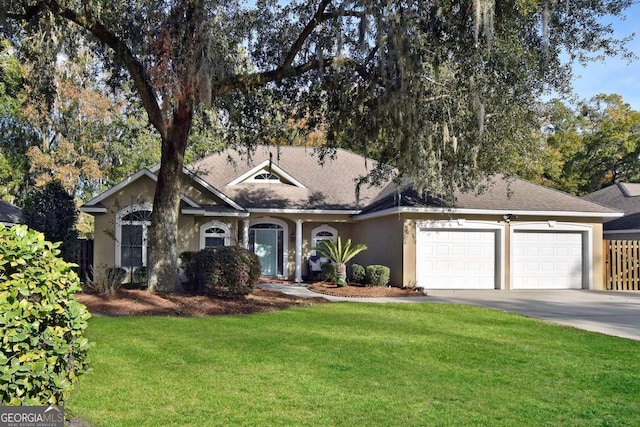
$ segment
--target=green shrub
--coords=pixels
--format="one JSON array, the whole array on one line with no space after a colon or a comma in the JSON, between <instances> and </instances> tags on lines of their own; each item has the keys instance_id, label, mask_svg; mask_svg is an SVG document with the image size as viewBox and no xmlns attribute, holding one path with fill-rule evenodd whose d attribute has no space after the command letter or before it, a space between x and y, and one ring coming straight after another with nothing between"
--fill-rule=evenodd
<instances>
[{"instance_id":1,"label":"green shrub","mask_svg":"<svg viewBox=\"0 0 640 427\"><path fill-rule=\"evenodd\" d=\"M364 267L362 265L358 264L353 264L351 267L351 280L355 283L361 284L365 283L366 275L366 271Z\"/></svg>"},{"instance_id":2,"label":"green shrub","mask_svg":"<svg viewBox=\"0 0 640 427\"><path fill-rule=\"evenodd\" d=\"M102 294L111 295L115 295L122 285L125 279L127 274L125 269L118 267L110 267L108 268L103 266L97 269L91 266L91 278L87 278L85 282L85 290Z\"/></svg>"},{"instance_id":3,"label":"green shrub","mask_svg":"<svg viewBox=\"0 0 640 427\"><path fill-rule=\"evenodd\" d=\"M258 283L261 272L261 266L257 255L241 247L232 246L228 247L219 247L203 249L196 256L198 290L218 296L229 298L241 297L250 294Z\"/></svg>"},{"instance_id":4,"label":"green shrub","mask_svg":"<svg viewBox=\"0 0 640 427\"><path fill-rule=\"evenodd\" d=\"M64 260L71 262L77 260L78 240L78 233L76 227L78 212L73 195L68 193L60 181L51 181L42 187L36 188L26 197L22 215L24 223L30 228L44 233L46 239L53 242L62 242L59 247L60 255Z\"/></svg>"},{"instance_id":5,"label":"green shrub","mask_svg":"<svg viewBox=\"0 0 640 427\"><path fill-rule=\"evenodd\" d=\"M328 262L321 266L322 274L322 279L325 281L333 283L337 283L337 269L335 264Z\"/></svg>"},{"instance_id":6,"label":"green shrub","mask_svg":"<svg viewBox=\"0 0 640 427\"><path fill-rule=\"evenodd\" d=\"M138 288L142 289L146 289L148 282L149 275L148 268L149 267L144 266L140 266L135 269L133 275L134 281L138 286Z\"/></svg>"},{"instance_id":7,"label":"green shrub","mask_svg":"<svg viewBox=\"0 0 640 427\"><path fill-rule=\"evenodd\" d=\"M365 281L367 285L374 286L385 286L389 283L390 275L390 270L388 267L381 265L371 265L366 267L366 276Z\"/></svg>"},{"instance_id":8,"label":"green shrub","mask_svg":"<svg viewBox=\"0 0 640 427\"><path fill-rule=\"evenodd\" d=\"M59 259L59 244L46 241L43 234L29 229L23 225L6 228L0 224L0 330L2 334L0 357L0 398L2 405L61 405L79 378L88 368L87 353L90 346L88 339L83 336L90 315L86 308L72 297L81 289L77 274L71 269L76 266Z\"/></svg>"},{"instance_id":9,"label":"green shrub","mask_svg":"<svg viewBox=\"0 0 640 427\"><path fill-rule=\"evenodd\" d=\"M187 279L187 283L183 283L183 289L191 291L196 290L198 282L197 277L197 272L196 257L199 252L191 251L185 251L179 255L181 263L181 266Z\"/></svg>"}]
</instances>

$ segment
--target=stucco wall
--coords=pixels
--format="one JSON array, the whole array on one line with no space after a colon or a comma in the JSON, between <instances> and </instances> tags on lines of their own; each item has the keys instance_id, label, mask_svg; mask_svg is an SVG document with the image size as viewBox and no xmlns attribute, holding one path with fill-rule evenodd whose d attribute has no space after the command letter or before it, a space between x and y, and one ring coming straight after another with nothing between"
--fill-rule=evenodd
<instances>
[{"instance_id":1,"label":"stucco wall","mask_svg":"<svg viewBox=\"0 0 640 427\"><path fill-rule=\"evenodd\" d=\"M396 215L361 221L353 224L352 238L354 243L363 243L369 248L355 257L353 262L360 264L364 266L377 264L386 266L390 268L390 284L394 286L400 286L407 285L403 275L403 229L404 221Z\"/></svg>"},{"instance_id":2,"label":"stucco wall","mask_svg":"<svg viewBox=\"0 0 640 427\"><path fill-rule=\"evenodd\" d=\"M576 217L557 217L553 218L538 216L521 216L516 220L507 223L501 216L481 215L477 216L465 215L404 215L404 234L405 238L403 248L404 253L403 268L403 283L408 284L416 280L415 274L416 268L415 262L416 258L415 234L416 226L416 221L425 220L445 221L461 219L472 221L494 222L504 224L503 273L500 282L505 290L510 288L510 235L511 228L526 223L546 223L551 220L556 222L556 228L562 228L563 224L583 226L590 230L591 245L589 250L591 254L590 282L589 289L600 290L604 289L603 271L604 273L602 224L599 219L588 219Z\"/></svg>"}]
</instances>

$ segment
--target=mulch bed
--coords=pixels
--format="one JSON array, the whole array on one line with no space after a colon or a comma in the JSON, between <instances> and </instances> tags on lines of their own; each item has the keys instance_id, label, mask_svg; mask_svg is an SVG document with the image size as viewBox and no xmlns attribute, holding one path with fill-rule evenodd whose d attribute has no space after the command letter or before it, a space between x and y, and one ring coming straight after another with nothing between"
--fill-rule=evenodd
<instances>
[{"instance_id":1,"label":"mulch bed","mask_svg":"<svg viewBox=\"0 0 640 427\"><path fill-rule=\"evenodd\" d=\"M329 302L320 295L315 298L302 298L264 289L258 289L243 299L225 299L212 296L173 292L153 293L145 290L121 289L113 296L93 293L80 293L75 295L76 299L87 307L91 313L99 315L116 316L195 316L240 315L280 310L297 306L310 306ZM424 296L425 294L412 288L366 287L349 285L340 288L329 282L316 282L309 288L320 294L348 297L407 297ZM278 283L293 283L291 282L261 280L261 282Z\"/></svg>"},{"instance_id":2,"label":"mulch bed","mask_svg":"<svg viewBox=\"0 0 640 427\"><path fill-rule=\"evenodd\" d=\"M314 291L319 293L333 296L362 298L363 297L417 297L426 295L423 291L410 287L401 288L395 287L373 286L369 287L353 285L348 285L340 287L332 283L324 282L318 282L311 285L309 288Z\"/></svg>"},{"instance_id":3,"label":"mulch bed","mask_svg":"<svg viewBox=\"0 0 640 427\"><path fill-rule=\"evenodd\" d=\"M76 299L87 307L92 314L115 316L139 316L143 315L170 316L204 316L248 314L280 310L294 306L309 306L328 302L323 297L311 298L300 298L273 291L262 289L256 289L253 293L242 299L226 299L203 295L194 295L176 292L160 293L154 293L144 290L120 289L116 295L111 296L99 294L81 293L75 295Z\"/></svg>"}]
</instances>

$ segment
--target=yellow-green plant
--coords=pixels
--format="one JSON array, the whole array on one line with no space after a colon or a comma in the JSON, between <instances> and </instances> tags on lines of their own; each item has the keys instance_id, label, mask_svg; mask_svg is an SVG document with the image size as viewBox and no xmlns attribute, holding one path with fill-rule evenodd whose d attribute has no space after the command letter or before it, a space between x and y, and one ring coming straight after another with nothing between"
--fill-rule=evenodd
<instances>
[{"instance_id":1,"label":"yellow-green plant","mask_svg":"<svg viewBox=\"0 0 640 427\"><path fill-rule=\"evenodd\" d=\"M61 405L80 375L88 370L87 354L90 344L84 334L90 315L85 306L76 301L72 295L80 290L79 276L71 269L75 266L60 259L59 243L46 242L43 234L29 229L23 225L6 228L0 224L0 331L2 331L0 343L0 400L2 405Z\"/></svg>"},{"instance_id":2,"label":"yellow-green plant","mask_svg":"<svg viewBox=\"0 0 640 427\"><path fill-rule=\"evenodd\" d=\"M316 249L319 252L330 259L336 264L337 274L337 278L336 282L338 286L343 286L346 282L347 275L346 268L346 263L361 252L367 249L367 246L363 244L352 245L351 239L348 239L344 245L341 238L339 235L336 241L330 240L325 240L321 241Z\"/></svg>"}]
</instances>

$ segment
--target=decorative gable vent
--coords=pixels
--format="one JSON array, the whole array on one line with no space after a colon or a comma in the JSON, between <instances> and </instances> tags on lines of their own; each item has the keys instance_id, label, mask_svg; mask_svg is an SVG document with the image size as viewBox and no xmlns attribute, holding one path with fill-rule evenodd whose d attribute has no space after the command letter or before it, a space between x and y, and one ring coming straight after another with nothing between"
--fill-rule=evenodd
<instances>
[{"instance_id":1,"label":"decorative gable vent","mask_svg":"<svg viewBox=\"0 0 640 427\"><path fill-rule=\"evenodd\" d=\"M277 165L269 160L266 160L238 177L227 184L231 186L241 184L251 183L256 184L280 184L289 185L301 188L306 188L303 184Z\"/></svg>"},{"instance_id":2,"label":"decorative gable vent","mask_svg":"<svg viewBox=\"0 0 640 427\"><path fill-rule=\"evenodd\" d=\"M274 182L282 182L279 176L276 175L272 173L266 172L261 172L257 174L249 181L260 181L273 183Z\"/></svg>"}]
</instances>

